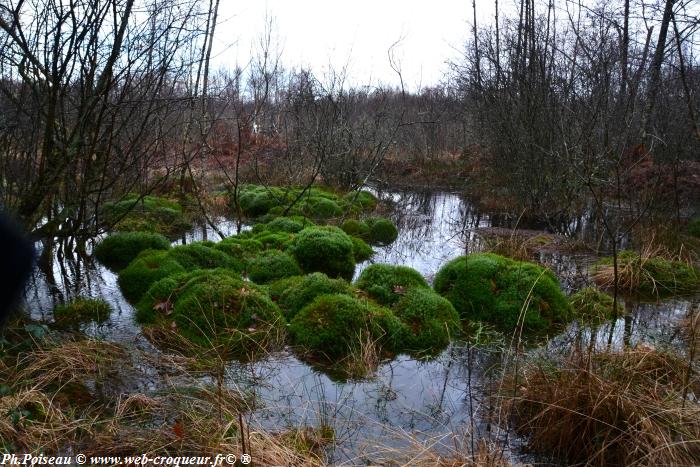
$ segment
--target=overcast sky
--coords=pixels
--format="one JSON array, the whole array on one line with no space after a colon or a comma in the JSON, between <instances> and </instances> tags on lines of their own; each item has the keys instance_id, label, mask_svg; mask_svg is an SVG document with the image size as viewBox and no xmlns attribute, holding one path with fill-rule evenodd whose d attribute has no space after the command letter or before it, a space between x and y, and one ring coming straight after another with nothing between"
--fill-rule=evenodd
<instances>
[{"instance_id":1,"label":"overcast sky","mask_svg":"<svg viewBox=\"0 0 700 467\"><path fill-rule=\"evenodd\" d=\"M264 30L266 14L274 20L276 37L282 52L283 62L288 67L306 66L321 74L331 66L338 69L349 63L349 71L352 83L356 85L385 83L398 84L397 76L390 67L387 51L397 40L402 39L394 52L400 62L404 79L412 89L437 84L446 70L446 61L456 58L469 31L472 12L470 0L359 0L349 1L327 0L282 0L248 1L222 0L214 50L216 64L222 66L245 65L249 60L252 46Z\"/></svg>"}]
</instances>

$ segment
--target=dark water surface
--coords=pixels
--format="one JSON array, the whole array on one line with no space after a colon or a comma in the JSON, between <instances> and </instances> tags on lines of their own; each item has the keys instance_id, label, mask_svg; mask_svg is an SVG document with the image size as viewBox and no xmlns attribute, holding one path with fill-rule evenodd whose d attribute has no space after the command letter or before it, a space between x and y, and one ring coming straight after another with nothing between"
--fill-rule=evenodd
<instances>
[{"instance_id":1,"label":"dark water surface","mask_svg":"<svg viewBox=\"0 0 700 467\"><path fill-rule=\"evenodd\" d=\"M505 437L486 421L491 409L484 394L491 385L490 369L498 367L504 359L504 345L473 345L456 342L432 361L419 361L404 355L381 364L373 378L354 381L340 381L298 359L289 350L276 353L261 361L250 363L229 362L225 376L227 385L257 395L257 408L251 415L252 422L270 429L282 429L293 426L326 424L335 428L337 448L331 455L334 462L363 463L382 457L376 446L400 448L409 444L411 437L426 440L442 439L446 446L452 445L451 435ZM377 192L380 197L394 201L394 208L390 215L400 229L397 241L388 247L378 248L370 261L358 265L356 275L372 262L406 265L416 269L431 282L438 269L447 261L467 251L477 251L482 246L475 229L491 226L492 219L475 211L470 204L456 194L443 192L389 192ZM160 352L151 345L133 319L134 309L123 297L117 285L116 275L96 262L64 257L57 250L49 267L36 270L28 294L28 308L31 318L50 321L55 303L80 295L103 297L115 310L105 323L85 325L82 330L87 333L156 355ZM628 304L631 316L600 327L595 333L596 346L620 348L625 341L633 344L641 342L663 345L676 339L675 323L686 314L690 305L688 301L669 301L659 304ZM585 279L590 257L549 253L540 255L540 260L555 271L565 289L578 286ZM151 391L165 385L155 362L135 362L134 378L124 384L126 390ZM554 352L567 347L571 342L590 339L591 331L574 325L550 340L543 350ZM211 229L199 228L183 237L186 243L206 238L215 241L219 238ZM519 439L507 435L506 453L515 461L524 459L519 453ZM227 235L235 233L233 222L222 220L219 226Z\"/></svg>"}]
</instances>

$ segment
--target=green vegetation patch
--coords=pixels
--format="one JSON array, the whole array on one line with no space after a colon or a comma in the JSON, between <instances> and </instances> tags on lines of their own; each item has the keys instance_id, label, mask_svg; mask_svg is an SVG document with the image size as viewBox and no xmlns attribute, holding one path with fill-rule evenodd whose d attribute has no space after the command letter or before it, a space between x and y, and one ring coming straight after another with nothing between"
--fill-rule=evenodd
<instances>
[{"instance_id":1,"label":"green vegetation patch","mask_svg":"<svg viewBox=\"0 0 700 467\"><path fill-rule=\"evenodd\" d=\"M111 269L117 271L127 266L140 252L148 249L155 250L166 250L170 248L170 243L167 238L157 233L145 232L119 232L111 235L102 240L94 249L94 254L97 259Z\"/></svg>"},{"instance_id":2,"label":"green vegetation patch","mask_svg":"<svg viewBox=\"0 0 700 467\"><path fill-rule=\"evenodd\" d=\"M633 251L626 250L619 253L618 258L618 282L619 290L627 294L637 294L643 297L653 297L657 298L696 293L700 287L700 271L691 264L680 261L675 261L657 257L641 256ZM609 257L602 259L593 266L593 279L600 286L607 289L613 288L614 282L614 275L613 258Z\"/></svg>"},{"instance_id":3,"label":"green vegetation patch","mask_svg":"<svg viewBox=\"0 0 700 467\"><path fill-rule=\"evenodd\" d=\"M376 197L371 193L365 190L347 193L344 198L346 202L351 204L353 212L371 212L376 208L378 201Z\"/></svg>"},{"instance_id":4,"label":"green vegetation patch","mask_svg":"<svg viewBox=\"0 0 700 467\"><path fill-rule=\"evenodd\" d=\"M363 239L368 239L369 235L369 227L366 222L355 219L348 219L341 224L341 229L351 236L356 237Z\"/></svg>"},{"instance_id":5,"label":"green vegetation patch","mask_svg":"<svg viewBox=\"0 0 700 467\"><path fill-rule=\"evenodd\" d=\"M140 323L144 324L156 322L159 316L164 315L169 315L172 311L175 303L190 286L196 283L214 281L224 276L239 280L241 276L232 270L224 269L212 269L210 270L198 270L170 275L153 283L143 295L136 305L136 320Z\"/></svg>"},{"instance_id":6,"label":"green vegetation patch","mask_svg":"<svg viewBox=\"0 0 700 467\"><path fill-rule=\"evenodd\" d=\"M248 275L251 280L259 284L264 284L275 281L282 278L300 275L302 272L294 258L286 252L275 250L268 250L255 257L250 263L248 269Z\"/></svg>"},{"instance_id":7,"label":"green vegetation patch","mask_svg":"<svg viewBox=\"0 0 700 467\"><path fill-rule=\"evenodd\" d=\"M415 270L409 267L383 264L373 264L368 267L362 272L355 285L359 288L365 291L373 298L383 305L388 306L395 304L401 297L411 289L416 288L430 288L423 276Z\"/></svg>"},{"instance_id":8,"label":"green vegetation patch","mask_svg":"<svg viewBox=\"0 0 700 467\"><path fill-rule=\"evenodd\" d=\"M168 256L182 265L186 270L199 269L229 268L241 272L240 265L233 258L222 251L213 247L216 244L209 244L202 242L197 242L185 245L181 245L174 247L168 251Z\"/></svg>"},{"instance_id":9,"label":"green vegetation patch","mask_svg":"<svg viewBox=\"0 0 700 467\"><path fill-rule=\"evenodd\" d=\"M374 250L365 242L361 239L356 237L350 237L353 244L353 254L354 258L357 263L364 261L370 258L374 254Z\"/></svg>"},{"instance_id":10,"label":"green vegetation patch","mask_svg":"<svg viewBox=\"0 0 700 467\"><path fill-rule=\"evenodd\" d=\"M105 300L91 298L79 297L68 303L57 305L54 309L54 317L57 322L83 322L90 321L103 322L109 318L111 311L110 305Z\"/></svg>"},{"instance_id":11,"label":"green vegetation patch","mask_svg":"<svg viewBox=\"0 0 700 467\"><path fill-rule=\"evenodd\" d=\"M109 224L116 223L113 228L118 231L143 231L160 233L167 236L174 236L190 229L193 225L190 217L179 203L173 200L149 195L141 197L136 194L131 194L120 201L112 203L105 203L102 209L103 219Z\"/></svg>"},{"instance_id":12,"label":"green vegetation patch","mask_svg":"<svg viewBox=\"0 0 700 467\"><path fill-rule=\"evenodd\" d=\"M207 349L222 347L228 351L239 354L264 348L269 342L278 340L284 320L278 308L260 287L232 276L228 271L217 271L195 272L190 274L171 277L154 285L139 306L139 316L146 322L152 323L167 330L176 332L200 348ZM151 310L146 309L151 304Z\"/></svg>"},{"instance_id":13,"label":"green vegetation patch","mask_svg":"<svg viewBox=\"0 0 700 467\"><path fill-rule=\"evenodd\" d=\"M236 236L225 239L215 244L213 248L223 252L229 256L233 262L232 270L241 271L246 270L250 261L260 252L265 249L263 245L259 240L248 238L242 238Z\"/></svg>"},{"instance_id":14,"label":"green vegetation patch","mask_svg":"<svg viewBox=\"0 0 700 467\"><path fill-rule=\"evenodd\" d=\"M383 245L388 245L394 242L398 236L398 231L396 226L389 219L377 217L371 217L365 220L365 221L369 229L368 236L368 240L370 244Z\"/></svg>"},{"instance_id":15,"label":"green vegetation patch","mask_svg":"<svg viewBox=\"0 0 700 467\"><path fill-rule=\"evenodd\" d=\"M247 217L259 218L268 214L279 215L308 217L319 220L325 220L341 216L344 212L348 211L356 215L360 213L372 211L376 206L378 200L368 192L352 193L343 196L330 190L318 187L312 187L305 189L301 187L267 187L255 185L244 185L239 192L238 201L242 211ZM234 203L232 197L230 202Z\"/></svg>"},{"instance_id":16,"label":"green vegetation patch","mask_svg":"<svg viewBox=\"0 0 700 467\"><path fill-rule=\"evenodd\" d=\"M284 232L272 232L264 231L258 234L254 234L252 238L262 244L265 249L273 249L284 250L290 247L293 243L295 238L295 234Z\"/></svg>"},{"instance_id":17,"label":"green vegetation patch","mask_svg":"<svg viewBox=\"0 0 700 467\"><path fill-rule=\"evenodd\" d=\"M613 319L623 314L624 310L623 306L618 301L616 309L612 309L614 300L612 296L594 287L587 287L578 291L569 298L573 309L574 317L584 324L599 324L608 320Z\"/></svg>"},{"instance_id":18,"label":"green vegetation patch","mask_svg":"<svg viewBox=\"0 0 700 467\"><path fill-rule=\"evenodd\" d=\"M333 278L341 277L350 280L354 274L355 262L353 243L350 237L339 228L330 226L314 227L303 229L297 236L293 248L294 255L305 273L322 272Z\"/></svg>"},{"instance_id":19,"label":"green vegetation patch","mask_svg":"<svg viewBox=\"0 0 700 467\"><path fill-rule=\"evenodd\" d=\"M459 315L450 302L429 288L418 287L409 290L396 304L393 308L394 313L406 326L406 331L401 343L401 350L420 355L435 354L444 349L449 343L452 338L460 333L461 324Z\"/></svg>"},{"instance_id":20,"label":"green vegetation patch","mask_svg":"<svg viewBox=\"0 0 700 467\"><path fill-rule=\"evenodd\" d=\"M278 303L289 321L306 305L318 296L326 294L341 294L353 296L353 287L343 279L331 279L323 273L316 272L294 280L287 283L285 288L279 295Z\"/></svg>"},{"instance_id":21,"label":"green vegetation patch","mask_svg":"<svg viewBox=\"0 0 700 467\"><path fill-rule=\"evenodd\" d=\"M404 333L404 326L390 311L371 302L340 294L318 296L315 300L300 310L291 322L290 331L294 344L307 350L317 356L331 360L344 357L357 351L358 348L369 342L382 348L393 349Z\"/></svg>"},{"instance_id":22,"label":"green vegetation patch","mask_svg":"<svg viewBox=\"0 0 700 467\"><path fill-rule=\"evenodd\" d=\"M543 330L553 325L567 322L572 316L571 306L559 287L557 279L551 271L533 263L516 261L498 255L486 253L459 257L449 262L440 269L435 278L434 289L449 300L464 319L488 322L503 330L514 330L521 321L525 330Z\"/></svg>"},{"instance_id":23,"label":"green vegetation patch","mask_svg":"<svg viewBox=\"0 0 700 467\"><path fill-rule=\"evenodd\" d=\"M146 250L139 254L135 260L130 263L127 267L120 271L118 279L118 283L125 297L132 302L137 302L153 283L170 275L185 272L185 268L176 260L168 254L168 251Z\"/></svg>"},{"instance_id":24,"label":"green vegetation patch","mask_svg":"<svg viewBox=\"0 0 700 467\"><path fill-rule=\"evenodd\" d=\"M297 216L293 217L286 217L283 216L279 217L274 217L270 222L256 224L253 228L253 233L268 232L279 232L296 233L309 226L315 225L312 222L302 217Z\"/></svg>"}]
</instances>

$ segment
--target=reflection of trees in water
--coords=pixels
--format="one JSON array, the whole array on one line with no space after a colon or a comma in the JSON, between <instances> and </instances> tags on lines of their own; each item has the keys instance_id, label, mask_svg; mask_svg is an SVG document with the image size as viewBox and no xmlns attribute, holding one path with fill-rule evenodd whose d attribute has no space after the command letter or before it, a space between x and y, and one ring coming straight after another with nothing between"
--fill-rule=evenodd
<instances>
[{"instance_id":1,"label":"reflection of trees in water","mask_svg":"<svg viewBox=\"0 0 700 467\"><path fill-rule=\"evenodd\" d=\"M465 243L477 241L473 230L487 219L457 195L450 193L422 191L420 192L378 192L379 196L393 201L393 209L390 216L399 229L399 237L393 244L380 250L381 254L374 257L375 261L409 265L430 278L443 263L465 252Z\"/></svg>"},{"instance_id":2,"label":"reflection of trees in water","mask_svg":"<svg viewBox=\"0 0 700 467\"><path fill-rule=\"evenodd\" d=\"M36 242L35 247L39 253L36 266L33 271L27 290L26 299L30 314L35 317L39 316L43 319L50 317L53 309L57 304L66 302L80 296L103 298L119 309L124 300L120 293L116 292L116 278L114 274L95 262L82 246L78 247L69 239L60 242L48 241Z\"/></svg>"}]
</instances>

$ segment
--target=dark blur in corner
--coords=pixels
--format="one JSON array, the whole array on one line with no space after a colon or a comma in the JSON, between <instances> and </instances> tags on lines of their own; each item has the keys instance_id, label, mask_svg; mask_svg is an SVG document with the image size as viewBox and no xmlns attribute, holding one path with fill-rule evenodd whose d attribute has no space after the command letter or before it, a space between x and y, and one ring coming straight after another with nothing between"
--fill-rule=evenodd
<instances>
[{"instance_id":1,"label":"dark blur in corner","mask_svg":"<svg viewBox=\"0 0 700 467\"><path fill-rule=\"evenodd\" d=\"M19 227L4 214L0 211L0 326L5 320L21 298L24 287L33 267L35 253L32 243L28 237L22 233Z\"/></svg>"}]
</instances>

